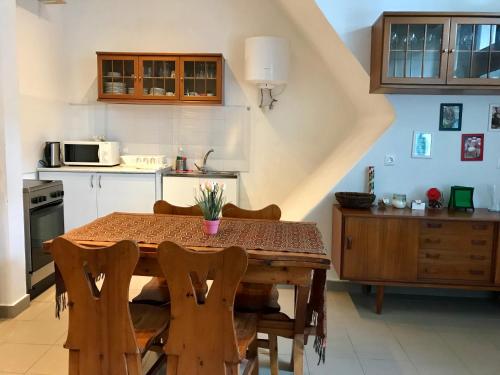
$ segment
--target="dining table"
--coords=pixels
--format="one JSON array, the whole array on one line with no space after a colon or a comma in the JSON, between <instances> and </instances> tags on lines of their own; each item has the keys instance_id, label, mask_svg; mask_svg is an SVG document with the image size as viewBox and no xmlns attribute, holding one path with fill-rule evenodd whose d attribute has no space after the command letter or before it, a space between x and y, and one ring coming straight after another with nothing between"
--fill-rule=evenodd
<instances>
[{"instance_id":1,"label":"dining table","mask_svg":"<svg viewBox=\"0 0 500 375\"><path fill-rule=\"evenodd\" d=\"M159 214L146 214L115 212L65 233L64 237L86 247L106 247L122 240L134 240L140 249L140 257L133 275L144 276L164 276L158 262L157 251L159 243L170 240L194 251L210 252L231 246L240 246L246 249L249 258L247 270L241 282L294 286L295 292L294 316L291 320L290 332L282 334L293 340L292 361L294 375L302 375L304 363L304 347L310 334L316 336L315 349L323 361L326 344L326 273L332 263L327 255L321 235L315 223L306 222L277 221L257 219L222 218L217 235L208 235L203 232L202 217ZM45 250L50 252L51 240L44 243ZM56 271L56 290L58 281Z\"/></svg>"}]
</instances>

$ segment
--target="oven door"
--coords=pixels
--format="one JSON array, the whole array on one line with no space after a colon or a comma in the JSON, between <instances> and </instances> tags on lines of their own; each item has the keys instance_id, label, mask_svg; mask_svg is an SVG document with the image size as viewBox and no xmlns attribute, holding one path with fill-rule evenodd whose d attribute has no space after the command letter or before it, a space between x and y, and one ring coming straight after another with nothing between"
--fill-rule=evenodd
<instances>
[{"instance_id":1,"label":"oven door","mask_svg":"<svg viewBox=\"0 0 500 375\"><path fill-rule=\"evenodd\" d=\"M43 246L43 242L54 238L64 234L64 222L63 201L59 200L50 204L35 208L30 210L30 224L31 246L31 267L30 272L33 273L48 264L52 262L52 256L49 254L44 252Z\"/></svg>"}]
</instances>

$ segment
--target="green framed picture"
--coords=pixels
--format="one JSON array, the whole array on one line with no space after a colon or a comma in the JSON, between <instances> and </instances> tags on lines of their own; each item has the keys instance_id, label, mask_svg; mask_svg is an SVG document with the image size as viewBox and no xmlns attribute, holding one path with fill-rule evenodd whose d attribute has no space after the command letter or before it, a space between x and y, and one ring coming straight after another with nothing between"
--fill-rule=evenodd
<instances>
[{"instance_id":1,"label":"green framed picture","mask_svg":"<svg viewBox=\"0 0 500 375\"><path fill-rule=\"evenodd\" d=\"M474 211L474 206L473 199L474 187L455 186L451 186L450 198L448 208L454 210L470 210Z\"/></svg>"}]
</instances>

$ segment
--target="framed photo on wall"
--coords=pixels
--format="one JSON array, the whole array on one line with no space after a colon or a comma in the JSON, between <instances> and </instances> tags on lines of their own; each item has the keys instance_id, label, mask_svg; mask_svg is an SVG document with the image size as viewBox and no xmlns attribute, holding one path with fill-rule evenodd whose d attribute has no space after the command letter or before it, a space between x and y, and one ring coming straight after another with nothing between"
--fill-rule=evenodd
<instances>
[{"instance_id":1,"label":"framed photo on wall","mask_svg":"<svg viewBox=\"0 0 500 375\"><path fill-rule=\"evenodd\" d=\"M415 131L413 134L412 155L413 158L431 158L432 137L432 133L419 131Z\"/></svg>"},{"instance_id":2,"label":"framed photo on wall","mask_svg":"<svg viewBox=\"0 0 500 375\"><path fill-rule=\"evenodd\" d=\"M440 107L440 112L439 131L460 131L462 126L462 116L463 104L459 103L442 103Z\"/></svg>"},{"instance_id":3,"label":"framed photo on wall","mask_svg":"<svg viewBox=\"0 0 500 375\"><path fill-rule=\"evenodd\" d=\"M488 130L491 131L500 131L500 104L491 104L489 107L489 115Z\"/></svg>"},{"instance_id":4,"label":"framed photo on wall","mask_svg":"<svg viewBox=\"0 0 500 375\"><path fill-rule=\"evenodd\" d=\"M484 134L462 134L461 149L461 161L482 161L484 152Z\"/></svg>"}]
</instances>

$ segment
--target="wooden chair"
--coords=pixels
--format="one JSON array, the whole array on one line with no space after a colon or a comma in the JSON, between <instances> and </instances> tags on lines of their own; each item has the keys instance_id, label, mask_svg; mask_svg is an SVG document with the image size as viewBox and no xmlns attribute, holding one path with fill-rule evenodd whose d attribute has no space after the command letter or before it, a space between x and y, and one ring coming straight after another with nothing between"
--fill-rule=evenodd
<instances>
[{"instance_id":1,"label":"wooden chair","mask_svg":"<svg viewBox=\"0 0 500 375\"><path fill-rule=\"evenodd\" d=\"M53 241L51 249L53 257L65 283L68 295L69 324L67 340L64 347L69 349L69 375L138 375L143 374L141 358L165 333L169 322L169 313L168 309L145 305L129 305L128 297L130 281L139 258L139 251L135 243L128 241L122 241L112 246L104 248L85 248L60 237ZM104 279L100 290L95 281L98 277Z\"/></svg>"},{"instance_id":2,"label":"wooden chair","mask_svg":"<svg viewBox=\"0 0 500 375\"><path fill-rule=\"evenodd\" d=\"M153 277L149 282L144 285L139 294L133 299L133 303L139 303L150 304L159 306L167 304L170 300L169 292L166 280L162 277ZM153 207L153 212L157 214L184 215L189 216L202 216L202 212L198 205L196 205L189 207L182 207L173 205L163 200L158 200Z\"/></svg>"},{"instance_id":3,"label":"wooden chair","mask_svg":"<svg viewBox=\"0 0 500 375\"><path fill-rule=\"evenodd\" d=\"M281 210L276 204L272 204L262 209L258 210L248 210L240 208L234 204L228 203L223 206L222 211L222 217L236 218L259 219L276 220L280 220L281 216Z\"/></svg>"},{"instance_id":4,"label":"wooden chair","mask_svg":"<svg viewBox=\"0 0 500 375\"><path fill-rule=\"evenodd\" d=\"M184 215L189 216L202 216L202 212L199 206L197 205L192 206L188 207L182 207L173 205L163 200L158 200L153 207L153 212L156 214Z\"/></svg>"},{"instance_id":5,"label":"wooden chair","mask_svg":"<svg viewBox=\"0 0 500 375\"><path fill-rule=\"evenodd\" d=\"M277 325L272 323L276 321L281 322L288 321L287 317L283 314L279 314L280 308L278 301L279 295L276 286L272 285L251 283L241 283L237 291L235 303L235 310L257 312L266 319L266 327L262 329L268 334L268 340L262 342L262 346L269 348L270 352L270 366L272 375L277 375L279 371L278 358L277 336L275 330L267 328ZM225 204L222 210L222 217L253 219L280 220L281 216L281 210L277 205L273 204L259 210L248 210L240 208L233 204Z\"/></svg>"},{"instance_id":6,"label":"wooden chair","mask_svg":"<svg viewBox=\"0 0 500 375\"><path fill-rule=\"evenodd\" d=\"M256 330L257 318L255 314L234 314L233 306L236 289L247 268L248 258L245 250L239 247L231 247L215 252L198 252L185 249L174 243L168 241L160 244L158 257L160 265L166 277L171 292L171 321L168 340L164 350L167 355L167 375L185 375L189 374L206 375L238 375L241 361L246 362L243 374L258 374L258 364ZM208 280L213 280L211 287L206 294L200 295L195 291L197 284L206 282Z\"/></svg>"}]
</instances>

